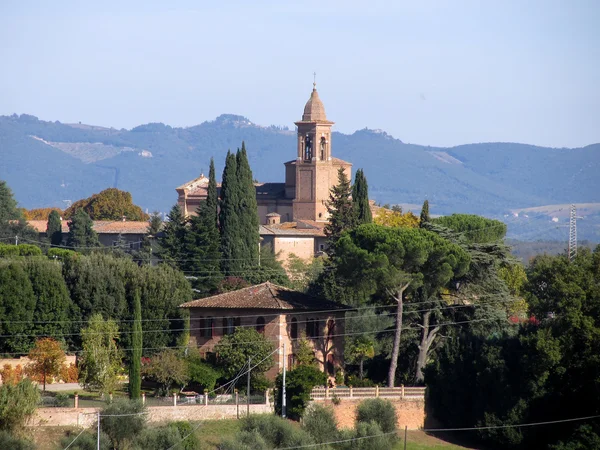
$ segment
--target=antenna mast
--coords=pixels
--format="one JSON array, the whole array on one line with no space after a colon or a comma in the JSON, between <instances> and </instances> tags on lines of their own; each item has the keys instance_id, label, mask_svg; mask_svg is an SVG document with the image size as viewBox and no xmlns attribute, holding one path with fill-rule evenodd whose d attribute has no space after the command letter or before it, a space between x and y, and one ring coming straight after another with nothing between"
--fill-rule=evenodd
<instances>
[{"instance_id":1,"label":"antenna mast","mask_svg":"<svg viewBox=\"0 0 600 450\"><path fill-rule=\"evenodd\" d=\"M569 237L568 256L570 262L577 256L577 240L576 217L576 205L572 203L570 213Z\"/></svg>"}]
</instances>

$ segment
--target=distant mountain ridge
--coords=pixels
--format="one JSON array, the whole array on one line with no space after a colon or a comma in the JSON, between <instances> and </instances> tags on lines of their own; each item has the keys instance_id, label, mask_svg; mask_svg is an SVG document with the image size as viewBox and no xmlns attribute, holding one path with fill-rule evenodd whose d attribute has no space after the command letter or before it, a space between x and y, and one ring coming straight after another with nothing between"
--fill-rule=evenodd
<instances>
[{"instance_id":1,"label":"distant mountain ridge","mask_svg":"<svg viewBox=\"0 0 600 450\"><path fill-rule=\"evenodd\" d=\"M0 150L3 162L0 166L0 179L6 180L22 207L65 206L66 200L75 201L112 186L131 192L135 203L149 210L167 211L176 201L175 187L208 171L210 157L214 156L219 176L227 149L236 149L245 140L255 179L262 181L284 181L283 163L296 157L296 132L283 127L256 125L244 116L224 114L211 121L187 128L179 128L159 123L144 124L130 130L42 121L32 115L0 116ZM499 216L513 209L563 203L599 203L600 197L600 143L573 149L539 147L513 143L483 143L444 148L405 143L380 130L362 129L350 135L334 132L332 138L332 151L335 156L353 163L354 169L363 168L368 179L371 197L381 203L406 203L421 204L427 197L435 214L462 212Z\"/></svg>"}]
</instances>

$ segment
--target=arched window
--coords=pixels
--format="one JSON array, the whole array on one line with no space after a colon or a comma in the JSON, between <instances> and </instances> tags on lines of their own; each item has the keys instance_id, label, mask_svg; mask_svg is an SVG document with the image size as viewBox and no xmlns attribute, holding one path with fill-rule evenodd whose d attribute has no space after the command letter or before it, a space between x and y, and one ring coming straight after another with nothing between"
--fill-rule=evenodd
<instances>
[{"instance_id":1,"label":"arched window","mask_svg":"<svg viewBox=\"0 0 600 450\"><path fill-rule=\"evenodd\" d=\"M307 338L312 338L314 334L314 323L313 319L307 319L306 322L306 328L305 333Z\"/></svg>"},{"instance_id":2,"label":"arched window","mask_svg":"<svg viewBox=\"0 0 600 450\"><path fill-rule=\"evenodd\" d=\"M290 335L292 339L297 339L298 337L298 322L296 318L294 316L291 321L291 326Z\"/></svg>"},{"instance_id":3,"label":"arched window","mask_svg":"<svg viewBox=\"0 0 600 450\"><path fill-rule=\"evenodd\" d=\"M326 140L325 137L322 137L320 143L320 159L323 160L325 159L326 144Z\"/></svg>"},{"instance_id":4,"label":"arched window","mask_svg":"<svg viewBox=\"0 0 600 450\"><path fill-rule=\"evenodd\" d=\"M204 317L200 317L199 320L198 329L199 327L199 336L201 337L205 337L206 335L206 321Z\"/></svg>"},{"instance_id":5,"label":"arched window","mask_svg":"<svg viewBox=\"0 0 600 450\"><path fill-rule=\"evenodd\" d=\"M256 321L256 331L257 331L262 334L264 334L265 328L265 319L262 317L258 317Z\"/></svg>"},{"instance_id":6,"label":"arched window","mask_svg":"<svg viewBox=\"0 0 600 450\"><path fill-rule=\"evenodd\" d=\"M312 145L312 141L310 135L306 135L304 150L304 160L309 162L312 158L312 151L313 153Z\"/></svg>"},{"instance_id":7,"label":"arched window","mask_svg":"<svg viewBox=\"0 0 600 450\"><path fill-rule=\"evenodd\" d=\"M223 318L223 336L230 334L233 334L234 330L234 318L228 317L230 318Z\"/></svg>"}]
</instances>

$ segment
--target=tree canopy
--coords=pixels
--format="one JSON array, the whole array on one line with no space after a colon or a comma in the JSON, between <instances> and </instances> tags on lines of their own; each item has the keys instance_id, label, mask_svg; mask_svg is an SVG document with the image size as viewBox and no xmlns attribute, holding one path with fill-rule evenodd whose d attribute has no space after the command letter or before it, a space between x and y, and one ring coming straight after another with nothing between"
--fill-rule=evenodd
<instances>
[{"instance_id":1,"label":"tree canopy","mask_svg":"<svg viewBox=\"0 0 600 450\"><path fill-rule=\"evenodd\" d=\"M122 191L116 188L109 188L88 198L82 199L75 202L64 212L65 218L71 218L76 214L78 209L82 209L89 215L92 220L122 220L124 216L128 221L144 221L150 219L139 206L133 204L132 197L130 193L126 191Z\"/></svg>"}]
</instances>

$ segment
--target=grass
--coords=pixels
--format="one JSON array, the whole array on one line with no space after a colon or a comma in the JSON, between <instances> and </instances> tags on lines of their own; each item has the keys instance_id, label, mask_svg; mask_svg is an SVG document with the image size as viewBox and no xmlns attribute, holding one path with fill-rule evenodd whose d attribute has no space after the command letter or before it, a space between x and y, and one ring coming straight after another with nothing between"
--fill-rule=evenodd
<instances>
[{"instance_id":1,"label":"grass","mask_svg":"<svg viewBox=\"0 0 600 450\"><path fill-rule=\"evenodd\" d=\"M225 439L234 436L239 431L241 422L236 419L223 419L221 420L215 420L203 421L196 432L196 434L201 444L200 448L203 450L218 450L219 445Z\"/></svg>"}]
</instances>

